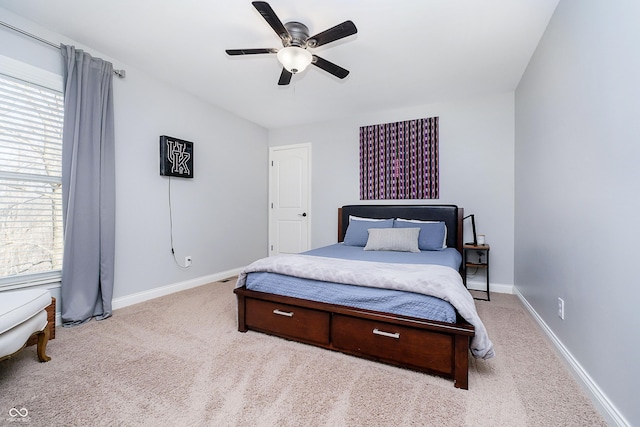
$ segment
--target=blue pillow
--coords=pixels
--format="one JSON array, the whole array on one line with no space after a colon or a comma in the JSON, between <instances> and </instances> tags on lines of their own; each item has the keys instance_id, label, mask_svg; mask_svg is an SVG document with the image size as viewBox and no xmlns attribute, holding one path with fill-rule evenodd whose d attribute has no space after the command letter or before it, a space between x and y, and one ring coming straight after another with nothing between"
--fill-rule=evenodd
<instances>
[{"instance_id":1,"label":"blue pillow","mask_svg":"<svg viewBox=\"0 0 640 427\"><path fill-rule=\"evenodd\" d=\"M350 246L366 246L368 238L368 228L393 228L394 220L390 219L379 220L354 217L350 217L349 224L346 231L343 243Z\"/></svg>"},{"instance_id":2,"label":"blue pillow","mask_svg":"<svg viewBox=\"0 0 640 427\"><path fill-rule=\"evenodd\" d=\"M446 246L446 226L444 222L409 220L397 219L394 224L394 228L420 228L418 243L420 250L443 250Z\"/></svg>"}]
</instances>

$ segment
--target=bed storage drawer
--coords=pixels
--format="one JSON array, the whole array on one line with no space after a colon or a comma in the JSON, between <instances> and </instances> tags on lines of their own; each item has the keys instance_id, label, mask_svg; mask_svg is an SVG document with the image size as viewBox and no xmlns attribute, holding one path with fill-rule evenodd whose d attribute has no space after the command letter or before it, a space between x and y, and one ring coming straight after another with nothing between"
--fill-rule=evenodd
<instances>
[{"instance_id":1,"label":"bed storage drawer","mask_svg":"<svg viewBox=\"0 0 640 427\"><path fill-rule=\"evenodd\" d=\"M453 366L452 353L454 344L451 336L445 334L377 321L335 314L333 318L331 330L333 347L347 352L396 364L401 363L416 368L448 374L453 372Z\"/></svg>"},{"instance_id":2,"label":"bed storage drawer","mask_svg":"<svg viewBox=\"0 0 640 427\"><path fill-rule=\"evenodd\" d=\"M281 336L327 345L329 341L329 334L330 314L326 312L279 303L246 298L246 325L250 328Z\"/></svg>"}]
</instances>

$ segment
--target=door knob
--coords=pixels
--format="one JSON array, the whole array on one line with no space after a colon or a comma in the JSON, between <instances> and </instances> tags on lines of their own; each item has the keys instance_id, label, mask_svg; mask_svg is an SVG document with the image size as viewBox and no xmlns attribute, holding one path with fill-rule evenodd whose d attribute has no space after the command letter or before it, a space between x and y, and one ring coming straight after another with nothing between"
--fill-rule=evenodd
<instances>
[{"instance_id":1,"label":"door knob","mask_svg":"<svg viewBox=\"0 0 640 427\"><path fill-rule=\"evenodd\" d=\"M304 217L308 216L307 215L306 211L305 213L299 214L297 215Z\"/></svg>"}]
</instances>

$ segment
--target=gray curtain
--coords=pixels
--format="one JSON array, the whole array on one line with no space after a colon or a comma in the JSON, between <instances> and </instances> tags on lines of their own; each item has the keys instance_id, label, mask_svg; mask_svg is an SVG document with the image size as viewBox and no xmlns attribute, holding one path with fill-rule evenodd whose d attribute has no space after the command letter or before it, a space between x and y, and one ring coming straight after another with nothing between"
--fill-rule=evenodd
<instances>
[{"instance_id":1,"label":"gray curtain","mask_svg":"<svg viewBox=\"0 0 640 427\"><path fill-rule=\"evenodd\" d=\"M61 295L63 326L79 325L93 318L100 320L111 316L114 272L115 230L115 158L112 83L113 67L111 63L101 60L71 46L61 45L61 51L64 62L64 114L62 168L64 241Z\"/></svg>"}]
</instances>

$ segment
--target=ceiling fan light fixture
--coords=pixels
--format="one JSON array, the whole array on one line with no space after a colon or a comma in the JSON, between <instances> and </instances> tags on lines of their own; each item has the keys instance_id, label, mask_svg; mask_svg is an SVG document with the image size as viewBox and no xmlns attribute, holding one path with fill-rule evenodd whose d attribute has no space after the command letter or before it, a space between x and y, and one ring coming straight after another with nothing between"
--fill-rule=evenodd
<instances>
[{"instance_id":1,"label":"ceiling fan light fixture","mask_svg":"<svg viewBox=\"0 0 640 427\"><path fill-rule=\"evenodd\" d=\"M300 47L294 46L288 46L290 47L285 47L279 50L276 57L286 70L293 74L301 72L312 62L312 56L310 52Z\"/></svg>"}]
</instances>

